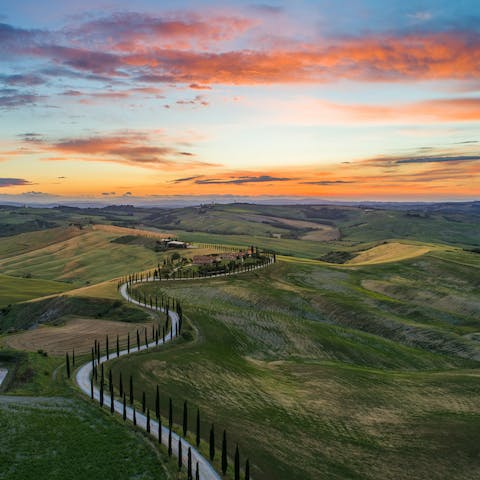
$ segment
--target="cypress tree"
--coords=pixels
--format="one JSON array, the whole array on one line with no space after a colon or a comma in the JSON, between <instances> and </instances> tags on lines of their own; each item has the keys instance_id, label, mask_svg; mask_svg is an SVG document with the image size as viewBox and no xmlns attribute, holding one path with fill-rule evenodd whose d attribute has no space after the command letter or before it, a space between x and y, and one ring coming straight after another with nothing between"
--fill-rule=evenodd
<instances>
[{"instance_id":1,"label":"cypress tree","mask_svg":"<svg viewBox=\"0 0 480 480\"><path fill-rule=\"evenodd\" d=\"M92 375L90 383L90 387L91 399L94 399L94 388L93 381L93 377Z\"/></svg>"},{"instance_id":2,"label":"cypress tree","mask_svg":"<svg viewBox=\"0 0 480 480\"><path fill-rule=\"evenodd\" d=\"M146 327L144 331L145 343L145 344L148 349L148 342L147 333L147 329Z\"/></svg>"},{"instance_id":3,"label":"cypress tree","mask_svg":"<svg viewBox=\"0 0 480 480\"><path fill-rule=\"evenodd\" d=\"M102 383L100 386L100 406L103 407L104 399L104 388Z\"/></svg>"},{"instance_id":4,"label":"cypress tree","mask_svg":"<svg viewBox=\"0 0 480 480\"><path fill-rule=\"evenodd\" d=\"M196 446L199 447L200 443L200 413L199 408L197 408L196 427Z\"/></svg>"},{"instance_id":5,"label":"cypress tree","mask_svg":"<svg viewBox=\"0 0 480 480\"><path fill-rule=\"evenodd\" d=\"M196 469L195 480L200 480L200 476L199 465L197 461L196 464Z\"/></svg>"},{"instance_id":6,"label":"cypress tree","mask_svg":"<svg viewBox=\"0 0 480 480\"><path fill-rule=\"evenodd\" d=\"M250 466L248 458L246 461L245 468L245 480L250 480Z\"/></svg>"},{"instance_id":7,"label":"cypress tree","mask_svg":"<svg viewBox=\"0 0 480 480\"><path fill-rule=\"evenodd\" d=\"M117 333L116 341L116 345L117 357L121 356L120 355L120 354L119 337Z\"/></svg>"},{"instance_id":8,"label":"cypress tree","mask_svg":"<svg viewBox=\"0 0 480 480\"><path fill-rule=\"evenodd\" d=\"M169 430L168 443L168 455L171 456L172 456L172 431L170 426Z\"/></svg>"},{"instance_id":9,"label":"cypress tree","mask_svg":"<svg viewBox=\"0 0 480 480\"><path fill-rule=\"evenodd\" d=\"M165 326L162 326L162 330L163 344L165 343Z\"/></svg>"},{"instance_id":10,"label":"cypress tree","mask_svg":"<svg viewBox=\"0 0 480 480\"><path fill-rule=\"evenodd\" d=\"M110 390L113 390L113 378L111 368L109 371L109 386Z\"/></svg>"},{"instance_id":11,"label":"cypress tree","mask_svg":"<svg viewBox=\"0 0 480 480\"><path fill-rule=\"evenodd\" d=\"M160 445L162 442L162 427L161 418L159 418L158 421L158 441Z\"/></svg>"},{"instance_id":12,"label":"cypress tree","mask_svg":"<svg viewBox=\"0 0 480 480\"><path fill-rule=\"evenodd\" d=\"M93 346L91 350L91 355L92 367L94 370L95 366L95 357L94 350Z\"/></svg>"},{"instance_id":13,"label":"cypress tree","mask_svg":"<svg viewBox=\"0 0 480 480\"><path fill-rule=\"evenodd\" d=\"M146 407L146 396L144 390L142 393L142 412L145 413Z\"/></svg>"},{"instance_id":14,"label":"cypress tree","mask_svg":"<svg viewBox=\"0 0 480 480\"><path fill-rule=\"evenodd\" d=\"M151 428L150 427L150 412L148 408L147 411L147 422L146 427L147 433L150 433Z\"/></svg>"},{"instance_id":15,"label":"cypress tree","mask_svg":"<svg viewBox=\"0 0 480 480\"><path fill-rule=\"evenodd\" d=\"M169 426L171 429L173 422L173 405L171 397L169 399Z\"/></svg>"},{"instance_id":16,"label":"cypress tree","mask_svg":"<svg viewBox=\"0 0 480 480\"><path fill-rule=\"evenodd\" d=\"M136 411L134 406L133 409L133 423L135 427L137 425L136 416Z\"/></svg>"},{"instance_id":17,"label":"cypress tree","mask_svg":"<svg viewBox=\"0 0 480 480\"><path fill-rule=\"evenodd\" d=\"M188 412L187 403L188 402L184 401L183 414L183 436L186 437L188 428Z\"/></svg>"},{"instance_id":18,"label":"cypress tree","mask_svg":"<svg viewBox=\"0 0 480 480\"><path fill-rule=\"evenodd\" d=\"M223 475L225 475L227 471L228 466L227 451L227 439L226 432L224 429L223 434L222 445L222 449L221 466Z\"/></svg>"},{"instance_id":19,"label":"cypress tree","mask_svg":"<svg viewBox=\"0 0 480 480\"><path fill-rule=\"evenodd\" d=\"M183 462L182 455L182 444L180 436L178 439L178 470L181 471L182 469Z\"/></svg>"},{"instance_id":20,"label":"cypress tree","mask_svg":"<svg viewBox=\"0 0 480 480\"><path fill-rule=\"evenodd\" d=\"M110 406L110 410L113 415L114 411L114 394L113 387L110 392L110 400L111 398Z\"/></svg>"},{"instance_id":21,"label":"cypress tree","mask_svg":"<svg viewBox=\"0 0 480 480\"><path fill-rule=\"evenodd\" d=\"M123 420L125 421L127 417L126 408L126 396L124 392L123 395Z\"/></svg>"},{"instance_id":22,"label":"cypress tree","mask_svg":"<svg viewBox=\"0 0 480 480\"><path fill-rule=\"evenodd\" d=\"M100 342L97 342L97 365L101 364L100 363L100 359L101 355L100 350Z\"/></svg>"},{"instance_id":23,"label":"cypress tree","mask_svg":"<svg viewBox=\"0 0 480 480\"><path fill-rule=\"evenodd\" d=\"M159 387L157 384L156 389L155 407L155 411L157 419L161 418L160 417L160 398L159 391Z\"/></svg>"},{"instance_id":24,"label":"cypress tree","mask_svg":"<svg viewBox=\"0 0 480 480\"><path fill-rule=\"evenodd\" d=\"M137 351L141 350L140 349L140 337L138 329L137 330L136 332L137 336Z\"/></svg>"},{"instance_id":25,"label":"cypress tree","mask_svg":"<svg viewBox=\"0 0 480 480\"><path fill-rule=\"evenodd\" d=\"M159 334L158 327L155 331L155 342L158 347L159 341Z\"/></svg>"},{"instance_id":26,"label":"cypress tree","mask_svg":"<svg viewBox=\"0 0 480 480\"><path fill-rule=\"evenodd\" d=\"M68 352L66 354L66 364L67 378L70 378L70 364Z\"/></svg>"},{"instance_id":27,"label":"cypress tree","mask_svg":"<svg viewBox=\"0 0 480 480\"><path fill-rule=\"evenodd\" d=\"M215 456L215 441L214 426L212 423L210 431L210 442L209 440L210 446L209 444L210 450L209 449L210 456L210 460L213 461Z\"/></svg>"},{"instance_id":28,"label":"cypress tree","mask_svg":"<svg viewBox=\"0 0 480 480\"><path fill-rule=\"evenodd\" d=\"M122 378L122 374L120 371L119 378L119 392L120 396L123 396L124 391L123 390L123 383Z\"/></svg>"},{"instance_id":29,"label":"cypress tree","mask_svg":"<svg viewBox=\"0 0 480 480\"><path fill-rule=\"evenodd\" d=\"M130 334L128 331L127 342L127 352L129 355L130 351Z\"/></svg>"},{"instance_id":30,"label":"cypress tree","mask_svg":"<svg viewBox=\"0 0 480 480\"><path fill-rule=\"evenodd\" d=\"M104 386L104 366L102 363L101 368L101 378L100 382L102 389Z\"/></svg>"},{"instance_id":31,"label":"cypress tree","mask_svg":"<svg viewBox=\"0 0 480 480\"><path fill-rule=\"evenodd\" d=\"M193 480L192 469L192 456L191 449L189 446L188 451L187 470L187 476L188 480Z\"/></svg>"},{"instance_id":32,"label":"cypress tree","mask_svg":"<svg viewBox=\"0 0 480 480\"><path fill-rule=\"evenodd\" d=\"M75 351L73 348L72 353L72 366L75 367Z\"/></svg>"},{"instance_id":33,"label":"cypress tree","mask_svg":"<svg viewBox=\"0 0 480 480\"><path fill-rule=\"evenodd\" d=\"M129 388L130 404L132 405L134 401L133 381L133 378L131 374L130 377L130 390Z\"/></svg>"},{"instance_id":34,"label":"cypress tree","mask_svg":"<svg viewBox=\"0 0 480 480\"><path fill-rule=\"evenodd\" d=\"M107 334L106 336L106 357L108 361L109 359L109 339Z\"/></svg>"},{"instance_id":35,"label":"cypress tree","mask_svg":"<svg viewBox=\"0 0 480 480\"><path fill-rule=\"evenodd\" d=\"M234 463L234 479L236 480L240 480L240 460L238 444L236 447Z\"/></svg>"}]
</instances>

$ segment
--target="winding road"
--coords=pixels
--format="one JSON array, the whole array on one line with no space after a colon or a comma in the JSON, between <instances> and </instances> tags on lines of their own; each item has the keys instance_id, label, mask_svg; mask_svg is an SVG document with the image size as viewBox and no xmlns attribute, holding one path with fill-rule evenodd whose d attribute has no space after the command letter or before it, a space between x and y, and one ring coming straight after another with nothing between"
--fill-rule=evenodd
<instances>
[{"instance_id":1,"label":"winding road","mask_svg":"<svg viewBox=\"0 0 480 480\"><path fill-rule=\"evenodd\" d=\"M221 480L220 476L205 457L192 445L182 437L171 431L172 440L171 445L173 455L178 458L179 454L179 439L181 443L182 462L186 471L187 465L189 448L191 452L193 477L198 466L200 480ZM148 345L141 345L139 349L134 346L129 350L121 350L118 356L124 356L152 348L157 348L165 342L170 341L176 336L172 333L177 331L179 320L178 314L174 311L169 310L168 314L172 323L172 331L165 336L165 340L159 339L158 347L154 341ZM78 369L75 376L75 380L80 389L91 398L91 377L93 369L92 361L90 361ZM127 293L127 283L120 285L119 291L123 298L129 302L154 311L165 312L164 308L141 304ZM139 428L147 431L147 416L135 410L136 423ZM158 441L159 431L159 423L151 418L150 423L150 435ZM166 426L161 425L161 443L168 448L169 430ZM123 415L123 401L114 400L114 411ZM103 408L110 409L111 403L109 392L104 392L104 401ZM134 411L132 407L126 406L126 418L133 422L133 415ZM195 279L201 279L239 274L245 272L233 272L225 274L221 274L205 277L198 277ZM272 256L267 263L251 268L255 270L266 267L276 261ZM94 384L93 389L93 398L99 402L100 398L100 391ZM149 277L132 283L145 283L160 280ZM108 360L106 355L99 358L101 362L95 361L96 366ZM109 354L110 359L117 358L116 352ZM193 280L191 279L174 279L178 280Z\"/></svg>"},{"instance_id":2,"label":"winding road","mask_svg":"<svg viewBox=\"0 0 480 480\"><path fill-rule=\"evenodd\" d=\"M196 466L198 462L199 474L200 480L221 480L220 476L213 468L207 459L199 453L196 448L187 441L172 431L172 454L178 458L178 445L180 437L182 446L181 450L184 469L187 469L188 455L188 450L191 449L193 472L195 476ZM91 384L90 380L93 368L92 362L90 361L78 369L75 378L77 384L84 393L91 397ZM136 410L136 421L138 427L147 430L147 416ZM123 284L120 288L120 293L128 302L136 304L145 308L145 306L128 295L127 290L127 285ZM158 441L158 435L159 425L157 421L150 419L150 435ZM169 427L162 425L162 444L168 448ZM169 315L175 333L179 320L178 313L169 310ZM123 401L114 400L114 411L123 415ZM104 408L109 409L111 404L110 396L108 392L104 392ZM133 422L133 408L127 406L126 411L126 415L129 420ZM100 401L100 391L95 385L93 393L95 400ZM140 351L157 347L154 341L148 347L145 345L140 345ZM124 356L129 354L128 350L121 350L118 355ZM171 333L165 335L165 342L172 340ZM107 360L106 354L100 358L100 364ZM163 312L162 308L153 306L152 310ZM130 350L130 355L138 351L136 347ZM116 353L110 353L110 359L116 358ZM163 343L163 339L159 339L159 346Z\"/></svg>"}]
</instances>

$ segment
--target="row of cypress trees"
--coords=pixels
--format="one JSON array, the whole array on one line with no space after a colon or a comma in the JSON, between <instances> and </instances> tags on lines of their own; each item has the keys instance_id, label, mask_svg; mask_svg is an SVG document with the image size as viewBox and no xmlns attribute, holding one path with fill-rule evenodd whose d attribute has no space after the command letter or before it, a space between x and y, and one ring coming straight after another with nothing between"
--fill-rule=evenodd
<instances>
[{"instance_id":1,"label":"row of cypress trees","mask_svg":"<svg viewBox=\"0 0 480 480\"><path fill-rule=\"evenodd\" d=\"M210 272L199 272L197 274L193 271L183 275L181 270L172 273L173 277L170 274L162 278L160 265L150 272L145 272L135 273L125 276L117 282L117 290L125 283L129 286L135 283L140 283L155 280L165 280L181 278L188 279L194 279L194 278L214 276L218 273L214 269ZM260 251L258 247L252 246L248 249L251 253L252 257L263 260L259 265L236 265L231 272L236 273L245 272L253 270L260 265L266 265L271 262L276 263L276 252L269 250ZM216 250L239 251L245 251L242 249L231 248L218 245L205 244L206 247L211 248L217 247ZM152 299L150 296L150 307L153 307ZM158 310L158 302L156 302L157 308ZM146 300L144 305L147 306Z\"/></svg>"}]
</instances>

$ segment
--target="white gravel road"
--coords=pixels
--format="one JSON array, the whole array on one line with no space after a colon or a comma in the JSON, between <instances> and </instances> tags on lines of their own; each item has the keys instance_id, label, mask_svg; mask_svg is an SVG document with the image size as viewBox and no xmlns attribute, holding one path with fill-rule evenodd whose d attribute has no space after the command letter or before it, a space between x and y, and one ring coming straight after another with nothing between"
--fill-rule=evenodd
<instances>
[{"instance_id":1,"label":"white gravel road","mask_svg":"<svg viewBox=\"0 0 480 480\"><path fill-rule=\"evenodd\" d=\"M195 447L180 436L182 447L183 470L186 471L188 458L188 450L190 447L191 451L194 479L197 461L201 480L221 480L220 476L213 468L207 459L198 452ZM75 380L79 387L86 395L91 396L91 382L90 380L93 368L91 360L77 370ZM137 410L136 415L137 426L146 431L147 417ZM178 458L178 448L179 436L172 431L172 454ZM158 441L159 423L151 418L150 424L151 428L150 434ZM120 287L120 292L123 297L130 302L145 307L128 295L127 290L127 285L125 284ZM168 427L162 425L162 444L168 448L168 443L169 431ZM179 320L177 312L169 311L169 315L172 323L174 332ZM121 415L123 414L123 401L118 400L114 400L114 410ZM111 401L109 392L104 392L104 404L103 408L110 409ZM133 421L133 409L127 405L126 412L128 420ZM94 397L99 403L100 395L100 390L94 385ZM141 345L139 350L144 350L148 348L158 348L153 341L149 346ZM171 335L169 332L165 338L165 342L171 341ZM136 347L130 349L130 355L134 355L137 351ZM128 350L121 350L120 356L128 355ZM101 356L100 364L107 360L106 356ZM116 353L110 353L110 358L116 358ZM163 309L153 307L153 310L163 311ZM159 346L163 343L163 339L159 339Z\"/></svg>"}]
</instances>

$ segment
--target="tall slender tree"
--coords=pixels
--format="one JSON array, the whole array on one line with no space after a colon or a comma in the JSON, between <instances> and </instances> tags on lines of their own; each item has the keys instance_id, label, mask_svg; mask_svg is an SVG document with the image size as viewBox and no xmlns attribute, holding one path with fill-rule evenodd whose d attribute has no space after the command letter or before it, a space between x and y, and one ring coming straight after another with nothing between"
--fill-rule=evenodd
<instances>
[{"instance_id":1,"label":"tall slender tree","mask_svg":"<svg viewBox=\"0 0 480 480\"><path fill-rule=\"evenodd\" d=\"M75 367L75 349L73 349L72 352L72 366Z\"/></svg>"},{"instance_id":2,"label":"tall slender tree","mask_svg":"<svg viewBox=\"0 0 480 480\"><path fill-rule=\"evenodd\" d=\"M188 448L187 465L187 476L188 480L193 480L192 461L192 456L191 447Z\"/></svg>"},{"instance_id":3,"label":"tall slender tree","mask_svg":"<svg viewBox=\"0 0 480 480\"><path fill-rule=\"evenodd\" d=\"M215 439L214 426L212 423L210 431L209 446L210 460L213 461L215 457Z\"/></svg>"},{"instance_id":4,"label":"tall slender tree","mask_svg":"<svg viewBox=\"0 0 480 480\"><path fill-rule=\"evenodd\" d=\"M234 479L236 480L240 480L240 458L238 444L236 446L234 462Z\"/></svg>"},{"instance_id":5,"label":"tall slender tree","mask_svg":"<svg viewBox=\"0 0 480 480\"><path fill-rule=\"evenodd\" d=\"M113 415L114 412L114 393L113 388L111 388L110 393L110 410Z\"/></svg>"},{"instance_id":6,"label":"tall slender tree","mask_svg":"<svg viewBox=\"0 0 480 480\"><path fill-rule=\"evenodd\" d=\"M196 446L199 447L200 443L200 412L199 408L197 408L196 427Z\"/></svg>"},{"instance_id":7,"label":"tall slender tree","mask_svg":"<svg viewBox=\"0 0 480 480\"><path fill-rule=\"evenodd\" d=\"M148 408L147 411L147 420L146 427L147 433L150 433L151 429L150 422L150 412Z\"/></svg>"},{"instance_id":8,"label":"tall slender tree","mask_svg":"<svg viewBox=\"0 0 480 480\"><path fill-rule=\"evenodd\" d=\"M187 402L185 399L183 409L183 436L186 437L188 428L188 411Z\"/></svg>"},{"instance_id":9,"label":"tall slender tree","mask_svg":"<svg viewBox=\"0 0 480 480\"><path fill-rule=\"evenodd\" d=\"M136 414L136 410L134 406L133 409L133 423L135 427L137 425Z\"/></svg>"},{"instance_id":10,"label":"tall slender tree","mask_svg":"<svg viewBox=\"0 0 480 480\"><path fill-rule=\"evenodd\" d=\"M100 386L100 406L103 407L104 399L104 388L102 383Z\"/></svg>"},{"instance_id":11,"label":"tall slender tree","mask_svg":"<svg viewBox=\"0 0 480 480\"><path fill-rule=\"evenodd\" d=\"M69 355L67 351L66 356L66 364L67 378L70 378L70 364Z\"/></svg>"},{"instance_id":12,"label":"tall slender tree","mask_svg":"<svg viewBox=\"0 0 480 480\"><path fill-rule=\"evenodd\" d=\"M222 449L221 466L223 475L225 475L227 471L228 467L227 448L227 439L226 430L224 430L223 433L222 445Z\"/></svg>"},{"instance_id":13,"label":"tall slender tree","mask_svg":"<svg viewBox=\"0 0 480 480\"><path fill-rule=\"evenodd\" d=\"M157 384L156 388L155 407L156 418L159 419L160 417L160 400L159 387Z\"/></svg>"},{"instance_id":14,"label":"tall slender tree","mask_svg":"<svg viewBox=\"0 0 480 480\"><path fill-rule=\"evenodd\" d=\"M130 351L130 334L128 331L127 342L127 352L129 355Z\"/></svg>"},{"instance_id":15,"label":"tall slender tree","mask_svg":"<svg viewBox=\"0 0 480 480\"><path fill-rule=\"evenodd\" d=\"M131 374L130 376L129 389L129 394L130 398L129 398L131 406L133 404L134 400L134 393L133 382L133 378Z\"/></svg>"},{"instance_id":16,"label":"tall slender tree","mask_svg":"<svg viewBox=\"0 0 480 480\"><path fill-rule=\"evenodd\" d=\"M137 336L137 351L141 350L140 349L140 337L138 329L137 330L136 332Z\"/></svg>"},{"instance_id":17,"label":"tall slender tree","mask_svg":"<svg viewBox=\"0 0 480 480\"><path fill-rule=\"evenodd\" d=\"M171 397L169 399L169 426L171 429L173 422L173 403Z\"/></svg>"},{"instance_id":18,"label":"tall slender tree","mask_svg":"<svg viewBox=\"0 0 480 480\"><path fill-rule=\"evenodd\" d=\"M121 356L120 355L120 347L119 340L119 336L117 333L116 342L116 347L117 357Z\"/></svg>"},{"instance_id":19,"label":"tall slender tree","mask_svg":"<svg viewBox=\"0 0 480 480\"><path fill-rule=\"evenodd\" d=\"M199 464L200 463L196 462L196 467L195 480L200 480L200 475Z\"/></svg>"},{"instance_id":20,"label":"tall slender tree","mask_svg":"<svg viewBox=\"0 0 480 480\"><path fill-rule=\"evenodd\" d=\"M123 395L123 420L125 421L127 417L126 408L126 396L124 392Z\"/></svg>"},{"instance_id":21,"label":"tall slender tree","mask_svg":"<svg viewBox=\"0 0 480 480\"><path fill-rule=\"evenodd\" d=\"M182 469L183 461L182 448L182 444L180 436L178 439L178 470L181 471Z\"/></svg>"},{"instance_id":22,"label":"tall slender tree","mask_svg":"<svg viewBox=\"0 0 480 480\"><path fill-rule=\"evenodd\" d=\"M91 399L94 399L94 384L93 375L90 380L90 387Z\"/></svg>"},{"instance_id":23,"label":"tall slender tree","mask_svg":"<svg viewBox=\"0 0 480 480\"><path fill-rule=\"evenodd\" d=\"M120 396L123 396L124 391L123 389L123 385L122 374L120 371L119 376L119 392Z\"/></svg>"},{"instance_id":24,"label":"tall slender tree","mask_svg":"<svg viewBox=\"0 0 480 480\"><path fill-rule=\"evenodd\" d=\"M145 413L146 405L146 395L144 391L142 393L142 412Z\"/></svg>"},{"instance_id":25,"label":"tall slender tree","mask_svg":"<svg viewBox=\"0 0 480 480\"><path fill-rule=\"evenodd\" d=\"M108 361L109 359L109 338L107 334L106 336L106 357Z\"/></svg>"},{"instance_id":26,"label":"tall slender tree","mask_svg":"<svg viewBox=\"0 0 480 480\"><path fill-rule=\"evenodd\" d=\"M250 466L249 459L246 460L245 469L245 480L250 480Z\"/></svg>"},{"instance_id":27,"label":"tall slender tree","mask_svg":"<svg viewBox=\"0 0 480 480\"><path fill-rule=\"evenodd\" d=\"M171 456L172 456L172 430L170 425L169 429L168 444L168 455Z\"/></svg>"},{"instance_id":28,"label":"tall slender tree","mask_svg":"<svg viewBox=\"0 0 480 480\"><path fill-rule=\"evenodd\" d=\"M158 441L160 445L162 442L162 424L160 416L158 419Z\"/></svg>"}]
</instances>

